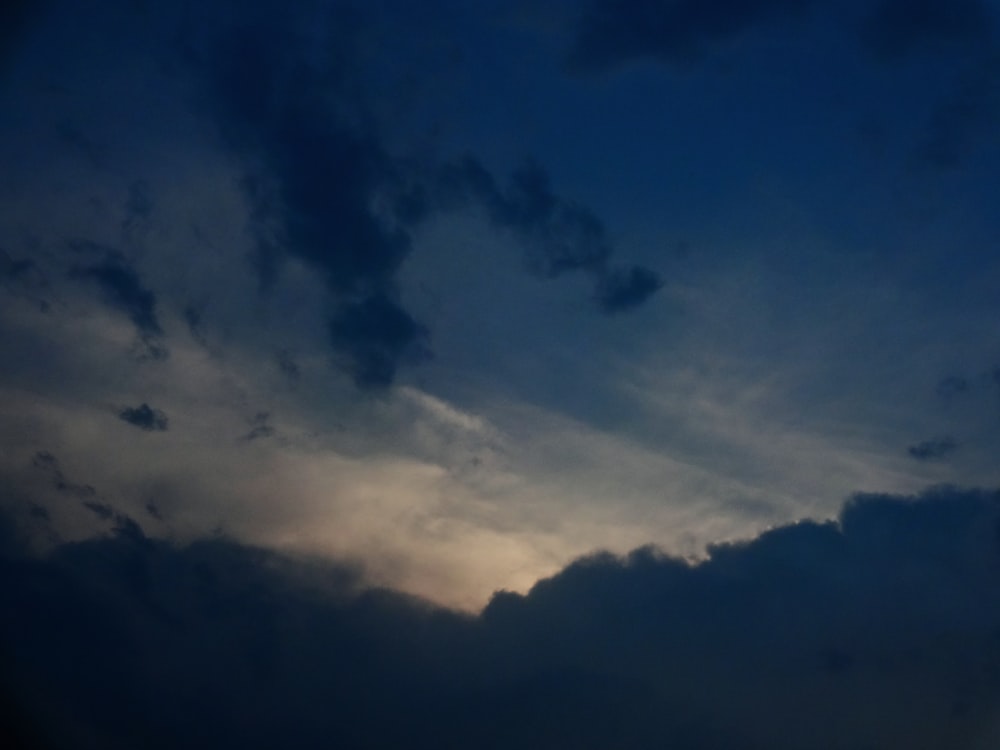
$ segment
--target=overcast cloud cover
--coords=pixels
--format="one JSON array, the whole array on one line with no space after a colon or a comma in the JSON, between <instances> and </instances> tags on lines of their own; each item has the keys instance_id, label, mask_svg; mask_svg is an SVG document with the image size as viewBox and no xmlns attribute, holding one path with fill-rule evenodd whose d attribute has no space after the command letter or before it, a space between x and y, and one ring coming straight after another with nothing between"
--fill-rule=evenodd
<instances>
[{"instance_id":1,"label":"overcast cloud cover","mask_svg":"<svg viewBox=\"0 0 1000 750\"><path fill-rule=\"evenodd\" d=\"M1000 744L1000 211L1000 7L992 0L715 0L508 2L68 2L5 3L0 22L0 573L11 603L0 617L4 729L39 747L379 747L994 748Z\"/></svg>"}]
</instances>

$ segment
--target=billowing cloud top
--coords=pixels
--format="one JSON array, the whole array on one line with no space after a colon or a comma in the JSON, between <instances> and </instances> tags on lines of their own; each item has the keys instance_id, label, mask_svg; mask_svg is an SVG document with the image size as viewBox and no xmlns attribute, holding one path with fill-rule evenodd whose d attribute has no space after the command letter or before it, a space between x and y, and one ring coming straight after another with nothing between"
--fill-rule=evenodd
<instances>
[{"instance_id":1,"label":"billowing cloud top","mask_svg":"<svg viewBox=\"0 0 1000 750\"><path fill-rule=\"evenodd\" d=\"M587 557L534 586L526 596L500 592L478 616L461 615L385 590L359 591L358 572L347 567L290 560L219 537L180 548L120 527L111 538L62 546L45 562L3 560L0 575L12 606L2 625L14 673L33 689L15 698L22 722L40 721L34 737L62 748L94 742L108 748L144 744L197 748L231 744L254 747L547 747L852 748L860 747L985 748L1000 740L1000 600L994 583L1000 558L1000 495L939 489L920 498L869 496L852 500L836 522L806 523L773 529L753 541L714 547L709 560L694 566L648 549Z\"/></svg>"}]
</instances>

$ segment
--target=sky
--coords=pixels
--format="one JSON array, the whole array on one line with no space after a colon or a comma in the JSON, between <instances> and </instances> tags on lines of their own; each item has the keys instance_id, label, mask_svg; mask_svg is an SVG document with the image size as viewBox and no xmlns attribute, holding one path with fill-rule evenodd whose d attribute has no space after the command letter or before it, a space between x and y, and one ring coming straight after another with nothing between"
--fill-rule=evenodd
<instances>
[{"instance_id":1,"label":"sky","mask_svg":"<svg viewBox=\"0 0 1000 750\"><path fill-rule=\"evenodd\" d=\"M187 2L19 0L0 9L0 575L18 604L0 628L5 725L39 747L345 746L646 747L654 740L680 748L994 748L1000 740L1000 468L1000 7L995 0L481 0L340 0Z\"/></svg>"}]
</instances>

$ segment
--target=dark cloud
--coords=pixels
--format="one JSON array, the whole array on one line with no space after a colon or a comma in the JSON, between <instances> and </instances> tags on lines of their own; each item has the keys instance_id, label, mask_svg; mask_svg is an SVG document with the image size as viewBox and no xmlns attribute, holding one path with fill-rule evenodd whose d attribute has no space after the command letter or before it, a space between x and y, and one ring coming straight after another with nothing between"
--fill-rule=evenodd
<instances>
[{"instance_id":1,"label":"dark cloud","mask_svg":"<svg viewBox=\"0 0 1000 750\"><path fill-rule=\"evenodd\" d=\"M391 155L385 146L372 111L373 83L362 49L371 18L347 4L333 4L328 18L316 24L271 3L260 3L236 22L209 14L186 39L187 54L206 86L207 104L227 144L243 159L246 173L241 183L250 212L256 247L253 260L263 291L274 285L288 257L303 262L322 277L329 293L331 345L360 387L389 386L402 362L418 362L427 352L427 329L400 305L395 282L397 271L412 249L411 228L443 203L475 203L483 207L492 221L511 230L524 245L530 271L547 279L578 269L603 275L610 249L602 224L590 210L559 198L551 190L546 173L532 162L515 171L504 191L474 158L453 166L426 170L441 175L429 185L408 160Z\"/></svg>"},{"instance_id":2,"label":"dark cloud","mask_svg":"<svg viewBox=\"0 0 1000 750\"><path fill-rule=\"evenodd\" d=\"M568 60L572 68L585 72L602 70L628 61L649 58L672 64L689 63L699 58L712 47L759 25L795 16L812 4L810 0L716 0L710 3L699 0L589 0L585 5Z\"/></svg>"},{"instance_id":3,"label":"dark cloud","mask_svg":"<svg viewBox=\"0 0 1000 750\"><path fill-rule=\"evenodd\" d=\"M952 437L943 437L924 441L911 446L907 450L908 454L913 458L919 461L928 461L941 460L951 455L959 447Z\"/></svg>"},{"instance_id":4,"label":"dark cloud","mask_svg":"<svg viewBox=\"0 0 1000 750\"><path fill-rule=\"evenodd\" d=\"M252 441L273 436L275 433L275 429L270 423L270 414L266 412L260 412L255 415L251 421L252 426L250 430L242 439L246 441Z\"/></svg>"},{"instance_id":5,"label":"dark cloud","mask_svg":"<svg viewBox=\"0 0 1000 750\"><path fill-rule=\"evenodd\" d=\"M394 302L394 274L411 249L410 237L396 217L379 212L377 203L389 184L393 162L381 146L374 124L367 113L355 58L357 15L345 5L334 6L329 24L311 25L284 8L264 3L234 24L215 19L189 41L192 59L207 84L210 107L228 144L244 159L248 170L242 184L250 209L257 246L255 264L264 290L273 284L285 257L295 258L307 264L322 277L331 295L333 346L346 359L360 386L384 386L390 384L402 355L417 344L422 327ZM359 342L350 329L358 315L365 316L373 342ZM401 342L405 328L414 339Z\"/></svg>"},{"instance_id":6,"label":"dark cloud","mask_svg":"<svg viewBox=\"0 0 1000 750\"><path fill-rule=\"evenodd\" d=\"M505 190L501 190L490 172L474 157L467 156L457 162L443 167L439 180L439 192L445 206L473 202L482 206L493 223L512 232L527 248L526 262L530 271L543 278L554 278L571 271L600 271L609 259L612 250L602 222L587 208L560 198L553 193L548 176L538 164L530 161L514 171Z\"/></svg>"},{"instance_id":7,"label":"dark cloud","mask_svg":"<svg viewBox=\"0 0 1000 750\"><path fill-rule=\"evenodd\" d=\"M612 269L605 272L599 277L597 287L597 303L605 313L613 313L625 311L640 305L661 288L664 283L657 273L642 267L634 266L627 269Z\"/></svg>"},{"instance_id":8,"label":"dark cloud","mask_svg":"<svg viewBox=\"0 0 1000 750\"><path fill-rule=\"evenodd\" d=\"M127 747L149 732L169 746L314 747L733 748L844 750L863 747L964 748L993 746L1000 689L1000 598L995 583L1000 557L1000 495L940 488L918 498L862 496L849 503L836 522L807 522L774 529L749 542L714 546L708 561L694 566L643 548L623 558L601 553L578 561L523 595L499 592L478 618L455 614L389 591L360 589L358 572L348 566L310 566L218 538L182 548L118 528L109 538L63 545L43 561L0 557L0 578L9 606L0 623L0 639L9 657L3 688L32 684L21 705L24 715L56 748L81 746L85 737L104 747Z\"/></svg>"},{"instance_id":9,"label":"dark cloud","mask_svg":"<svg viewBox=\"0 0 1000 750\"><path fill-rule=\"evenodd\" d=\"M154 409L145 402L136 407L125 407L118 412L119 419L146 431L166 431L168 427L168 419L165 413L158 409Z\"/></svg>"},{"instance_id":10,"label":"dark cloud","mask_svg":"<svg viewBox=\"0 0 1000 750\"><path fill-rule=\"evenodd\" d=\"M100 519L105 521L111 519L115 514L114 510L109 504L92 501L88 501L83 503L84 507L91 511L93 513Z\"/></svg>"},{"instance_id":11,"label":"dark cloud","mask_svg":"<svg viewBox=\"0 0 1000 750\"><path fill-rule=\"evenodd\" d=\"M348 365L356 385L365 388L382 388L391 384L395 377L397 365L403 361L419 361L430 356L427 330L386 294L374 294L354 303L345 304L335 313L330 322L329 335L336 351L346 353L350 359Z\"/></svg>"},{"instance_id":12,"label":"dark cloud","mask_svg":"<svg viewBox=\"0 0 1000 750\"><path fill-rule=\"evenodd\" d=\"M882 58L889 59L949 46L961 52L969 51L970 46L980 46L989 39L992 33L992 21L988 7L980 0L882 0L875 7L863 25L861 37L867 50Z\"/></svg>"},{"instance_id":13,"label":"dark cloud","mask_svg":"<svg viewBox=\"0 0 1000 750\"><path fill-rule=\"evenodd\" d=\"M54 488L59 491L84 500L95 497L97 493L95 488L88 484L81 484L70 481L64 474L56 457L48 451L38 451L32 459L32 465L49 477Z\"/></svg>"},{"instance_id":14,"label":"dark cloud","mask_svg":"<svg viewBox=\"0 0 1000 750\"><path fill-rule=\"evenodd\" d=\"M73 278L94 281L100 289L105 302L108 306L128 315L140 335L152 338L161 336L163 332L156 315L156 298L153 292L143 285L137 273L121 254L109 251L103 260L95 264L76 267L72 272ZM96 247L91 243L76 243L77 249L92 249Z\"/></svg>"},{"instance_id":15,"label":"dark cloud","mask_svg":"<svg viewBox=\"0 0 1000 750\"><path fill-rule=\"evenodd\" d=\"M608 267L613 250L602 221L588 208L560 197L552 190L548 173L534 161L528 161L512 173L507 188L501 189L492 175L476 158L468 156L445 166L440 171L435 191L442 208L473 204L480 206L492 223L512 233L526 249L525 261L529 271L540 278L553 279L570 272L584 272L593 276L596 288L595 299L602 312L614 313L638 306L663 286L657 274L638 265L627 270Z\"/></svg>"}]
</instances>

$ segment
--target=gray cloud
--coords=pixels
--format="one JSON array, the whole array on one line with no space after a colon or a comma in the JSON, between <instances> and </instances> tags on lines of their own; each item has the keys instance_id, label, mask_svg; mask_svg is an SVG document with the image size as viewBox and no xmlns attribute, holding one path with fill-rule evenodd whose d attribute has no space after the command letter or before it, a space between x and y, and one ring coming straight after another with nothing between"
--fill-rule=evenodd
<instances>
[{"instance_id":1,"label":"gray cloud","mask_svg":"<svg viewBox=\"0 0 1000 750\"><path fill-rule=\"evenodd\" d=\"M117 413L120 420L146 431L167 431L169 422L167 416L163 411L151 407L145 402L136 407L125 407Z\"/></svg>"},{"instance_id":2,"label":"gray cloud","mask_svg":"<svg viewBox=\"0 0 1000 750\"><path fill-rule=\"evenodd\" d=\"M957 450L958 445L952 437L942 437L924 441L910 446L907 450L908 454L913 458L919 461L930 461L941 460L949 456Z\"/></svg>"},{"instance_id":3,"label":"gray cloud","mask_svg":"<svg viewBox=\"0 0 1000 750\"><path fill-rule=\"evenodd\" d=\"M712 547L710 559L696 567L645 548L623 558L601 553L577 561L524 596L500 592L478 617L462 616L386 590L365 590L351 565L308 565L216 537L183 548L152 540L121 523L109 538L60 546L46 561L0 558L0 575L11 606L0 625L0 637L13 658L5 680L31 675L36 690L19 701L25 722L57 748L77 746L85 735L108 747L126 746L143 726L186 747L293 745L297 747L630 747L828 749L867 747L984 747L997 738L990 721L1000 696L1000 599L996 591L1000 495L942 488L917 498L862 495L847 505L836 522L807 522L774 529L751 541Z\"/></svg>"}]
</instances>

